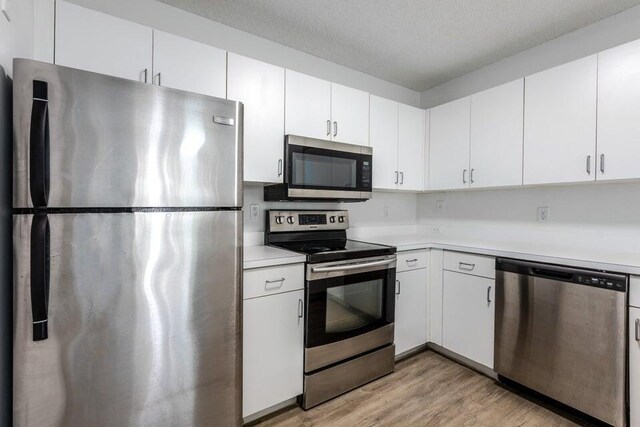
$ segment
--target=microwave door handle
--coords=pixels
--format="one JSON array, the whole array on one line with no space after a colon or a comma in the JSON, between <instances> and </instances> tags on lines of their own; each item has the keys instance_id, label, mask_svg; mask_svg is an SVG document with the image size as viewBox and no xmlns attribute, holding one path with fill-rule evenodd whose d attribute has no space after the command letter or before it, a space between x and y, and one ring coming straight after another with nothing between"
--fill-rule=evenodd
<instances>
[{"instance_id":1,"label":"microwave door handle","mask_svg":"<svg viewBox=\"0 0 640 427\"><path fill-rule=\"evenodd\" d=\"M397 261L394 259L384 260L376 261L365 263L349 264L337 266L323 267L312 267L312 272L315 273L329 272L342 271L357 270L358 269L391 264Z\"/></svg>"}]
</instances>

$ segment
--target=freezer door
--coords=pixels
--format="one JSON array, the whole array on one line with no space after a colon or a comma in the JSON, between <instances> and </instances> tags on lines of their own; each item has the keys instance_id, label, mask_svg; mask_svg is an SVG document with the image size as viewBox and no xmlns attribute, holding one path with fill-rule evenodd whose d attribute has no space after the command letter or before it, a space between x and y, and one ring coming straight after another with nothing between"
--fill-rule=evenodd
<instances>
[{"instance_id":1,"label":"freezer door","mask_svg":"<svg viewBox=\"0 0 640 427\"><path fill-rule=\"evenodd\" d=\"M14 346L14 426L182 426L241 425L241 211L206 212L99 214L58 214L35 218L30 215L14 215L14 275L15 297ZM42 290L32 274L40 275L48 270L47 286ZM46 242L48 233L48 256L41 257L39 249L31 246ZM43 320L42 313L47 320L47 332L44 337L36 325Z\"/></svg>"},{"instance_id":2,"label":"freezer door","mask_svg":"<svg viewBox=\"0 0 640 427\"><path fill-rule=\"evenodd\" d=\"M48 206L65 208L134 207L233 207L242 205L242 104L236 102L18 58L14 64L14 207Z\"/></svg>"}]
</instances>

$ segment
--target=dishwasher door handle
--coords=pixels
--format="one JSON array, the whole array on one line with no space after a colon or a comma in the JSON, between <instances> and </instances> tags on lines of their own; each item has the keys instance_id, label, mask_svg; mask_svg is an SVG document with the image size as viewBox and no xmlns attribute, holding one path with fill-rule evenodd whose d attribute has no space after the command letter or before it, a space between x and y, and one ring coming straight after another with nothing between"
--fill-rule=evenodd
<instances>
[{"instance_id":1,"label":"dishwasher door handle","mask_svg":"<svg viewBox=\"0 0 640 427\"><path fill-rule=\"evenodd\" d=\"M530 270L530 274L533 276L551 279L565 281L570 280L574 277L573 273L542 268L532 267Z\"/></svg>"}]
</instances>

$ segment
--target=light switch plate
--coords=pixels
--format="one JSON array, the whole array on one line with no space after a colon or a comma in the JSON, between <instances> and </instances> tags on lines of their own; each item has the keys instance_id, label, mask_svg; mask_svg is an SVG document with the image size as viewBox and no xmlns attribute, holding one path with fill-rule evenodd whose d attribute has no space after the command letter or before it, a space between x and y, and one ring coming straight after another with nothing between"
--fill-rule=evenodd
<instances>
[{"instance_id":1,"label":"light switch plate","mask_svg":"<svg viewBox=\"0 0 640 427\"><path fill-rule=\"evenodd\" d=\"M547 222L549 219L549 208L547 207L538 207L537 210L537 221L540 222Z\"/></svg>"},{"instance_id":2,"label":"light switch plate","mask_svg":"<svg viewBox=\"0 0 640 427\"><path fill-rule=\"evenodd\" d=\"M436 211L439 212L443 212L445 208L445 204L444 200L438 200L436 203Z\"/></svg>"},{"instance_id":3,"label":"light switch plate","mask_svg":"<svg viewBox=\"0 0 640 427\"><path fill-rule=\"evenodd\" d=\"M7 21L11 21L10 15L11 11L11 1L13 0L0 0L0 10L2 10L3 14L7 20Z\"/></svg>"},{"instance_id":4,"label":"light switch plate","mask_svg":"<svg viewBox=\"0 0 640 427\"><path fill-rule=\"evenodd\" d=\"M259 218L259 205L255 204L251 205L250 206L250 217L252 221L257 221Z\"/></svg>"}]
</instances>

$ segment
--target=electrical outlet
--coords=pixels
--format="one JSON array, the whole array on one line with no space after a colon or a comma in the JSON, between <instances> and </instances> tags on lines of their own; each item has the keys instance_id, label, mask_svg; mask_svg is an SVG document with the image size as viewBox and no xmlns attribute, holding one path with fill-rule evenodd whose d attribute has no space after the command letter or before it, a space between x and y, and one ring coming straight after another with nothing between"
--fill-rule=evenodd
<instances>
[{"instance_id":1,"label":"electrical outlet","mask_svg":"<svg viewBox=\"0 0 640 427\"><path fill-rule=\"evenodd\" d=\"M383 212L384 218L389 218L390 216L390 210L388 206L384 206L384 210Z\"/></svg>"},{"instance_id":2,"label":"electrical outlet","mask_svg":"<svg viewBox=\"0 0 640 427\"><path fill-rule=\"evenodd\" d=\"M11 10L11 0L0 0L0 9L3 13L6 19L10 22L11 20L10 16Z\"/></svg>"},{"instance_id":3,"label":"electrical outlet","mask_svg":"<svg viewBox=\"0 0 640 427\"><path fill-rule=\"evenodd\" d=\"M432 226L431 228L431 232L434 234L441 234L441 230L440 226Z\"/></svg>"},{"instance_id":4,"label":"electrical outlet","mask_svg":"<svg viewBox=\"0 0 640 427\"><path fill-rule=\"evenodd\" d=\"M540 222L547 222L549 219L549 208L547 207L538 207L537 210L537 221Z\"/></svg>"},{"instance_id":5,"label":"electrical outlet","mask_svg":"<svg viewBox=\"0 0 640 427\"><path fill-rule=\"evenodd\" d=\"M255 204L251 205L250 206L250 217L252 221L257 221L259 218L259 205Z\"/></svg>"},{"instance_id":6,"label":"electrical outlet","mask_svg":"<svg viewBox=\"0 0 640 427\"><path fill-rule=\"evenodd\" d=\"M440 200L436 202L436 211L439 212L444 212L445 206L445 202L442 200Z\"/></svg>"}]
</instances>

